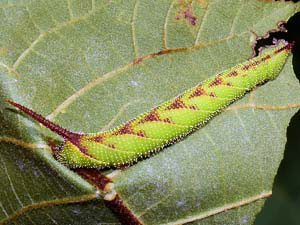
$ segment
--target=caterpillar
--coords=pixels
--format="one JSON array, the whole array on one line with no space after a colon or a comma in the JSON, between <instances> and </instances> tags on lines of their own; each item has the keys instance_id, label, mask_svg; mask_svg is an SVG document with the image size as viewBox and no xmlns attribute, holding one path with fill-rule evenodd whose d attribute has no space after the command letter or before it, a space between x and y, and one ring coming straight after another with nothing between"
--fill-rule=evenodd
<instances>
[{"instance_id":1,"label":"caterpillar","mask_svg":"<svg viewBox=\"0 0 300 225\"><path fill-rule=\"evenodd\" d=\"M140 158L146 157L181 139L190 133L206 124L211 118L251 90L257 86L265 83L270 80L274 80L280 73L293 46L290 42L267 51L262 54L212 77L172 99L129 121L113 129L104 132L94 133L78 133L69 131L48 120L39 114L24 106L9 100L6 101L57 134L63 137L64 141L61 145L49 144L52 150L55 158L60 162L71 168L81 167L100 168L118 167L122 165L126 165L136 161Z\"/></svg>"}]
</instances>

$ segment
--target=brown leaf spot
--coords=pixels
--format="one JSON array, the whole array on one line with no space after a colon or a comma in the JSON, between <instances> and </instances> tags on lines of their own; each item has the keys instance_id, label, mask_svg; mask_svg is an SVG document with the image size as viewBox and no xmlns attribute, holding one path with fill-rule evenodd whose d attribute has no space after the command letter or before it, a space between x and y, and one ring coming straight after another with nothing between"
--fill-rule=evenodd
<instances>
[{"instance_id":1,"label":"brown leaf spot","mask_svg":"<svg viewBox=\"0 0 300 225\"><path fill-rule=\"evenodd\" d=\"M197 18L190 9L186 9L188 10L183 11L184 18L187 19L192 26L195 26L197 21Z\"/></svg>"},{"instance_id":2,"label":"brown leaf spot","mask_svg":"<svg viewBox=\"0 0 300 225\"><path fill-rule=\"evenodd\" d=\"M176 15L175 19L177 20L181 20L179 19L184 18L190 25L195 26L197 23L197 18L193 12L192 7L192 1L191 1L187 3L185 1L181 0L179 0L177 4L177 7L181 8L178 11L178 15Z\"/></svg>"}]
</instances>

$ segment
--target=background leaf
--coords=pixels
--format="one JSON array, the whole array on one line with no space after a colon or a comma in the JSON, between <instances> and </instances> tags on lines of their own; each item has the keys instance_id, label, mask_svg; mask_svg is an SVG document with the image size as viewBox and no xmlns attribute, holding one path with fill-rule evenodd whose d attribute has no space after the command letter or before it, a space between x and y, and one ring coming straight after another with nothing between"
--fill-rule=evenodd
<instances>
[{"instance_id":1,"label":"background leaf","mask_svg":"<svg viewBox=\"0 0 300 225\"><path fill-rule=\"evenodd\" d=\"M35 203L95 192L92 186L51 158L51 154L45 149L28 150L23 143L36 143L45 144L45 137L58 138L45 128L39 126L24 116L7 109L4 99L8 98L32 108L61 125L73 131L93 132L115 126L126 121L193 86L202 80L249 58L252 52L251 47L256 35L264 35L268 30L276 28L277 21L286 20L299 10L299 5L291 2L252 1L202 1L163 0L157 1L81 1L77 0L61 1L7 1L0 4L0 45L1 117L0 186L0 219L4 219ZM124 202L137 217L146 224L175 224L189 222L196 224L252 224L256 214L263 207L264 200L253 201L270 193L274 177L282 157L286 140L286 129L291 117L297 111L288 104L299 103L299 83L294 74L290 58L279 78L261 87L231 107L237 107L250 103L254 105L269 105L265 110L245 107L225 111L215 118L204 128L194 133L181 142L146 160L140 162L114 177L115 189ZM33 210L12 223L18 224L82 224L117 223L117 219L101 200L87 203L66 205ZM286 110L274 110L272 106L286 106ZM230 205L238 207L228 211Z\"/></svg>"}]
</instances>

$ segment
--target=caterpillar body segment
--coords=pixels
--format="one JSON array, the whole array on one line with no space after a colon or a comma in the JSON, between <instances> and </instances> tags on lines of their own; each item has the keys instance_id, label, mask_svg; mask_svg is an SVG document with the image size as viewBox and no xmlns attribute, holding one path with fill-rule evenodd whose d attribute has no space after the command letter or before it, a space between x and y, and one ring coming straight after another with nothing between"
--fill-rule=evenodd
<instances>
[{"instance_id":1,"label":"caterpillar body segment","mask_svg":"<svg viewBox=\"0 0 300 225\"><path fill-rule=\"evenodd\" d=\"M52 147L55 157L61 162L70 167L92 167L97 168L116 167L136 161L138 158L145 157L180 139L203 125L219 112L257 86L274 79L279 75L293 46L292 44L286 44L266 51L263 54L238 65L204 81L203 82L172 99L131 120L124 124L111 130L103 132L86 134L70 132L62 128L29 109L21 105L8 100L9 103L16 107L64 138L64 142L59 146Z\"/></svg>"}]
</instances>

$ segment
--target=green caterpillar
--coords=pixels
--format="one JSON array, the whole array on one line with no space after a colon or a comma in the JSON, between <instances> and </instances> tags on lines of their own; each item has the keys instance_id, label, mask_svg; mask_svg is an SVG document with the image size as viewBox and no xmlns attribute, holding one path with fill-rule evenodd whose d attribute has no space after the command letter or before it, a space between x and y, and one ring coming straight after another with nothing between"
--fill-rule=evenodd
<instances>
[{"instance_id":1,"label":"green caterpillar","mask_svg":"<svg viewBox=\"0 0 300 225\"><path fill-rule=\"evenodd\" d=\"M266 52L260 56L251 59L202 82L195 87L160 105L130 121L116 128L105 132L84 134L71 132L57 125L29 109L15 102L8 100L8 102L33 118L51 130L64 138L64 142L58 146L51 146L54 156L61 162L72 168L79 167L89 167L97 168L116 167L134 162L139 158L146 157L153 153L158 151L168 145L173 143L202 126L212 118L216 114L257 86L274 79L278 76L285 63L287 58L291 51L293 44L282 45Z\"/></svg>"}]
</instances>

